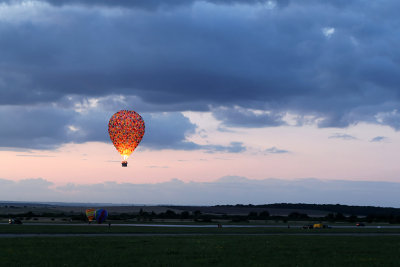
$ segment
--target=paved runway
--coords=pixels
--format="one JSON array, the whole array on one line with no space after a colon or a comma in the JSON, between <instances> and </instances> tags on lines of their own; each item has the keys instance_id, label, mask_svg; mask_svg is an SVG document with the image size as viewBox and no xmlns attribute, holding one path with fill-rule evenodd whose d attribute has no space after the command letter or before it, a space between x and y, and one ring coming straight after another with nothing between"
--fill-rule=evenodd
<instances>
[{"instance_id":1,"label":"paved runway","mask_svg":"<svg viewBox=\"0 0 400 267\"><path fill-rule=\"evenodd\" d=\"M216 224L209 224L205 225L193 224L112 224L112 227L156 227L179 228L216 228L219 226ZM23 225L59 226L80 226L103 227L108 227L108 223L101 224L91 223L93 224L83 223L24 223ZM354 228L363 229L400 229L400 225L369 225L361 227L345 225L333 225L332 228L339 229L350 229ZM287 228L287 225L243 225L223 224L223 228ZM302 225L290 225L290 228L302 228ZM8 225L8 223L0 223L0 225Z\"/></svg>"},{"instance_id":2,"label":"paved runway","mask_svg":"<svg viewBox=\"0 0 400 267\"><path fill-rule=\"evenodd\" d=\"M279 235L294 236L372 236L400 236L400 233L352 233L322 232L292 233L288 232L286 233L69 233L63 233L45 234L35 233L7 234L9 233L0 234L0 238L15 238L38 237L118 237L163 236L208 236L213 235L236 236L275 236ZM215 228L219 226L215 224L200 225L196 224L145 224L112 224L111 228L120 227L147 227L180 228ZM70 226L105 227L109 227L107 223L103 224L92 224L82 223L78 224L68 223L24 223L23 226ZM400 226L396 225L380 225L359 227L355 226L338 225L334 225L333 228L338 229L349 229L353 228L370 229L400 229ZM222 228L287 228L287 225L238 225L224 224ZM291 225L290 227L294 229L303 227L299 225ZM1 225L8 225L8 223L1 223Z\"/></svg>"}]
</instances>

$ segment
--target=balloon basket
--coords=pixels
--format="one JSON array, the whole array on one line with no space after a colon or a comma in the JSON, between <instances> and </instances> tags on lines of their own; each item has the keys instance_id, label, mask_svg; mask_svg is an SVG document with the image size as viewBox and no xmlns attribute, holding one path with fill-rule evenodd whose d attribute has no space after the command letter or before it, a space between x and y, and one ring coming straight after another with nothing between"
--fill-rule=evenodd
<instances>
[{"instance_id":1,"label":"balloon basket","mask_svg":"<svg viewBox=\"0 0 400 267\"><path fill-rule=\"evenodd\" d=\"M122 161L122 167L127 167L127 161Z\"/></svg>"}]
</instances>

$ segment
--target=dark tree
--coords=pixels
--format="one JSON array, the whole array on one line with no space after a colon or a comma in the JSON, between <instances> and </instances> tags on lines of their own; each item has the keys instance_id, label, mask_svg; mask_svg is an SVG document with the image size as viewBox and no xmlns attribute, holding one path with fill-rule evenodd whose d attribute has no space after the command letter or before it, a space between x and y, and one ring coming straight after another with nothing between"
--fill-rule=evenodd
<instances>
[{"instance_id":1,"label":"dark tree","mask_svg":"<svg viewBox=\"0 0 400 267\"><path fill-rule=\"evenodd\" d=\"M189 219L190 217L190 215L188 211L184 211L182 212L181 213L181 219Z\"/></svg>"},{"instance_id":2,"label":"dark tree","mask_svg":"<svg viewBox=\"0 0 400 267\"><path fill-rule=\"evenodd\" d=\"M263 211L259 213L259 217L260 219L264 219L264 220L269 218L270 215L268 211Z\"/></svg>"}]
</instances>

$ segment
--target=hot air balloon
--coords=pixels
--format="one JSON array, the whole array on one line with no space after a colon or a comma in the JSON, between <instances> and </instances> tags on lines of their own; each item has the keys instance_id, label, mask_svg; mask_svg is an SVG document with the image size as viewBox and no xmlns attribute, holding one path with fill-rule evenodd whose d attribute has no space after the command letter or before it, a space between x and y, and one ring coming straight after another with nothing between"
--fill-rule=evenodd
<instances>
[{"instance_id":1,"label":"hot air balloon","mask_svg":"<svg viewBox=\"0 0 400 267\"><path fill-rule=\"evenodd\" d=\"M95 220L100 224L106 220L108 215L108 212L104 209L97 209L95 212Z\"/></svg>"},{"instance_id":2,"label":"hot air balloon","mask_svg":"<svg viewBox=\"0 0 400 267\"><path fill-rule=\"evenodd\" d=\"M86 209L86 215L88 219L89 223L95 220L95 211L97 211L93 208L88 208L90 209Z\"/></svg>"},{"instance_id":3,"label":"hot air balloon","mask_svg":"<svg viewBox=\"0 0 400 267\"><path fill-rule=\"evenodd\" d=\"M127 160L129 156L135 149L139 144L145 132L145 125L143 120L141 116L134 111L122 110L116 113L110 118L108 126L108 130L111 140L119 153L123 156L122 167L127 167Z\"/></svg>"}]
</instances>

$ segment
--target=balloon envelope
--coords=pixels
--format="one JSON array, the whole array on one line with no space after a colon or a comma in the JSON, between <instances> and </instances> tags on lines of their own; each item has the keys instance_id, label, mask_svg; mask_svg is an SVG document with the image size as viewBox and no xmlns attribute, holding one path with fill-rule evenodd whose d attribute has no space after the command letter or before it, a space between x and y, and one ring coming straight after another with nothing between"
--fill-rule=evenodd
<instances>
[{"instance_id":1,"label":"balloon envelope","mask_svg":"<svg viewBox=\"0 0 400 267\"><path fill-rule=\"evenodd\" d=\"M108 215L108 212L104 209L97 209L95 212L95 219L98 223L102 223L103 222L107 219Z\"/></svg>"},{"instance_id":2,"label":"balloon envelope","mask_svg":"<svg viewBox=\"0 0 400 267\"><path fill-rule=\"evenodd\" d=\"M134 111L122 110L113 115L110 119L108 126L108 130L110 138L118 152L124 157L124 160L126 160L139 144L141 141L145 132L145 125L143 120L141 116Z\"/></svg>"},{"instance_id":3,"label":"balloon envelope","mask_svg":"<svg viewBox=\"0 0 400 267\"><path fill-rule=\"evenodd\" d=\"M97 211L93 208L88 208L90 209L86 209L86 215L88 219L89 223L90 222L95 220L95 211Z\"/></svg>"}]
</instances>

